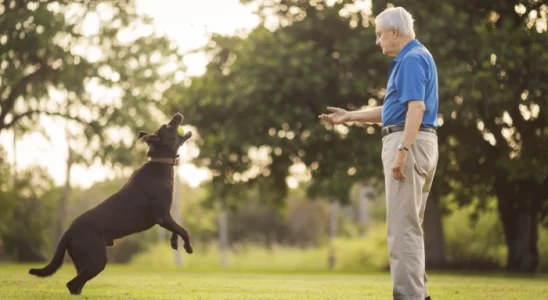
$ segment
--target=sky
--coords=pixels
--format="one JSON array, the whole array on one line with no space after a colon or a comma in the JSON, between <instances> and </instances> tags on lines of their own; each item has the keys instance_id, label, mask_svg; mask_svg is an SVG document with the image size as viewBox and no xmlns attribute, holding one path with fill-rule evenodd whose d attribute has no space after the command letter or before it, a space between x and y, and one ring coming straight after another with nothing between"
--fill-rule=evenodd
<instances>
[{"instance_id":1,"label":"sky","mask_svg":"<svg viewBox=\"0 0 548 300\"><path fill-rule=\"evenodd\" d=\"M177 41L183 51L198 48L206 43L210 32L231 34L240 29L250 29L257 25L259 21L257 16L253 14L251 7L241 5L238 0L202 0L198 1L182 0L137 0L139 12L145 13L152 17L158 30L164 33L170 38ZM39 119L49 138L49 142L41 133L33 133L17 140L15 155L13 149L13 132L5 132L0 135L0 144L8 151L7 159L12 165L15 159L18 168L24 168L36 164L46 167L58 185L64 184L66 176L65 168L67 155L63 124L45 116ZM90 187L93 183L115 176L112 172L96 163L90 167L74 166L71 172L71 181L74 185L84 188ZM191 186L196 186L208 177L208 171L197 169L194 165L187 163L182 163L179 167L179 175ZM203 73L207 62L205 56L201 54L188 54L184 59L188 75L199 75ZM188 153L188 148L183 146L179 152L183 160Z\"/></svg>"}]
</instances>

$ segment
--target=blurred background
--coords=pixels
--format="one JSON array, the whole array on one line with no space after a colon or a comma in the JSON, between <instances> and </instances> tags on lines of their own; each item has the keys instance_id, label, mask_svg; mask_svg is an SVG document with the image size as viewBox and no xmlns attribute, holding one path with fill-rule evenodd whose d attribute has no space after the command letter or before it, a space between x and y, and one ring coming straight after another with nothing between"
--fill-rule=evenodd
<instances>
[{"instance_id":1,"label":"blurred background","mask_svg":"<svg viewBox=\"0 0 548 300\"><path fill-rule=\"evenodd\" d=\"M133 170L145 162L146 146L135 139L139 131L153 131L176 111L185 114L184 127L195 135L180 150L183 161L179 167L172 215L191 232L196 252L191 257L170 249L169 233L159 227L116 241L116 247L108 248L109 262L151 266L208 269L368 271L388 269L380 126L353 124L330 126L316 119L329 105L353 110L382 104L390 59L375 46L374 17L388 6L403 6L414 16L417 38L433 53L439 71L439 162L424 221L427 269L548 273L548 65L547 2L542 0L473 1L457 0L436 1L254 0L221 0L27 1L3 0L0 7L0 263L43 262L49 260L63 231L76 216L104 200L123 185Z\"/></svg>"}]
</instances>

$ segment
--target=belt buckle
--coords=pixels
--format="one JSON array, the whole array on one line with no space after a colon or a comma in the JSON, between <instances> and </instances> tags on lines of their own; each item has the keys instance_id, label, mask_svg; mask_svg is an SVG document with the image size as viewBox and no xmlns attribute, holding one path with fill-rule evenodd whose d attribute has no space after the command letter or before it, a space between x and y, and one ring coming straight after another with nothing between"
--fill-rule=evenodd
<instances>
[{"instance_id":1,"label":"belt buckle","mask_svg":"<svg viewBox=\"0 0 548 300\"><path fill-rule=\"evenodd\" d=\"M393 125L389 125L384 127L381 129L381 135L384 136L385 136L391 133L391 130L390 130L392 126Z\"/></svg>"},{"instance_id":2,"label":"belt buckle","mask_svg":"<svg viewBox=\"0 0 548 300\"><path fill-rule=\"evenodd\" d=\"M386 129L387 134L391 134L392 133L396 131L392 131L395 127L396 129L398 125L389 125L385 127Z\"/></svg>"}]
</instances>

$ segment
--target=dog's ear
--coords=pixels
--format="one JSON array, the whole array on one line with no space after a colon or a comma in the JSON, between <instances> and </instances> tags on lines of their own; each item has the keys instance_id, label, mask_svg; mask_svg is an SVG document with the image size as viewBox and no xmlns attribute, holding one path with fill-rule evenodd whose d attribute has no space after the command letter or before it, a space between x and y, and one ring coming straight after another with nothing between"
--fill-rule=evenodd
<instances>
[{"instance_id":1,"label":"dog's ear","mask_svg":"<svg viewBox=\"0 0 548 300\"><path fill-rule=\"evenodd\" d=\"M138 138L144 140L142 141L148 143L153 142L157 142L161 139L158 136L141 131L138 136Z\"/></svg>"},{"instance_id":2,"label":"dog's ear","mask_svg":"<svg viewBox=\"0 0 548 300\"><path fill-rule=\"evenodd\" d=\"M138 135L138 139L140 139L144 137L144 136L151 135L143 131L140 131Z\"/></svg>"}]
</instances>

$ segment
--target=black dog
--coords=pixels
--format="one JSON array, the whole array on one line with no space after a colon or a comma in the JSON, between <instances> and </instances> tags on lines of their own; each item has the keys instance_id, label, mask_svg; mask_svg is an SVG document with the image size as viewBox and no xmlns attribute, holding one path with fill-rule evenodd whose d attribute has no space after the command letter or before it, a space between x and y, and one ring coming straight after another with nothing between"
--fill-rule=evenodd
<instances>
[{"instance_id":1,"label":"black dog","mask_svg":"<svg viewBox=\"0 0 548 300\"><path fill-rule=\"evenodd\" d=\"M77 271L77 276L66 284L71 294L80 294L86 282L98 275L105 267L107 263L106 246L113 246L116 239L149 229L157 224L172 232L171 239L171 245L173 249L177 249L178 245L177 239L180 235L184 242L184 248L188 254L193 252L188 231L176 223L170 214L174 184L174 166L178 160L177 151L182 144L191 137L191 131L181 136L177 131L184 118L182 114L176 113L168 124L163 125L152 134L140 132L138 137L148 144L149 148L147 156L152 158L136 171L132 175L126 184L117 192L95 207L76 218L61 238L51 262L42 269L31 269L28 273L41 277L51 276L61 265L67 249Z\"/></svg>"}]
</instances>

